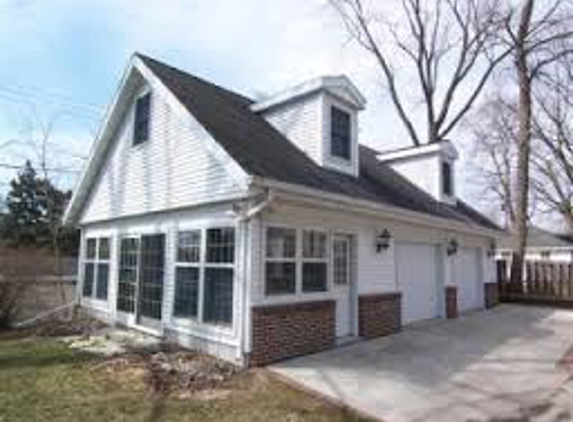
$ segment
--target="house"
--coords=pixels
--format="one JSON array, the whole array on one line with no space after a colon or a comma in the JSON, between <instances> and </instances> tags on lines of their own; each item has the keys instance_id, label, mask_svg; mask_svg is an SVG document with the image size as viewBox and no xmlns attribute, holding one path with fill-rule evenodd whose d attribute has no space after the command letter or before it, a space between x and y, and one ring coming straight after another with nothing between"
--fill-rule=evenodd
<instances>
[{"instance_id":1,"label":"house","mask_svg":"<svg viewBox=\"0 0 573 422\"><path fill-rule=\"evenodd\" d=\"M66 223L78 225L82 233L79 301L97 317L211 353L241 365L261 365L293 356L316 352L356 338L370 338L396 332L405 324L432 318L454 317L461 312L493 305L497 295L492 242L501 232L497 226L456 197L456 151L450 141L382 153L359 144L358 116L367 101L347 76L326 76L299 85L257 102L138 53L131 60L65 215Z\"/></svg>"},{"instance_id":2,"label":"house","mask_svg":"<svg viewBox=\"0 0 573 422\"><path fill-rule=\"evenodd\" d=\"M533 226L528 229L528 233L526 241L526 252L525 259L529 261L541 261L565 263L573 263L573 238L567 235L555 233ZM499 241L496 254L496 259L501 260L507 260L511 258L512 252L517 248L517 239L514 233L504 237Z\"/></svg>"}]
</instances>

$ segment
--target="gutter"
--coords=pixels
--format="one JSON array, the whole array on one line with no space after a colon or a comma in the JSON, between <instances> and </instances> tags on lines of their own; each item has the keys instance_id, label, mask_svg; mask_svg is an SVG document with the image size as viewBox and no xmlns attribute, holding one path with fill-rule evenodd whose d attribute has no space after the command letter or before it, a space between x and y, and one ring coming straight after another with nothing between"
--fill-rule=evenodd
<instances>
[{"instance_id":1,"label":"gutter","mask_svg":"<svg viewBox=\"0 0 573 422\"><path fill-rule=\"evenodd\" d=\"M370 215L381 216L398 221L420 225L432 228L440 228L445 230L486 237L502 238L505 232L480 226L434 216L394 206L381 204L377 202L349 197L345 195L326 192L319 189L306 187L299 185L282 182L260 177L253 177L251 182L253 186L281 191L294 195L306 202L316 204L320 206L329 206L349 212L359 212Z\"/></svg>"}]
</instances>

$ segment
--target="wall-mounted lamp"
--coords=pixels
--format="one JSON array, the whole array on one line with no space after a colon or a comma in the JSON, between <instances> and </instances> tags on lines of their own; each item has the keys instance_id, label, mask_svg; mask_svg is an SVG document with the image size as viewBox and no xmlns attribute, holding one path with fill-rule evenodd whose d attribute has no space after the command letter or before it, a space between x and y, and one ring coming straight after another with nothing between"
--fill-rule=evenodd
<instances>
[{"instance_id":1,"label":"wall-mounted lamp","mask_svg":"<svg viewBox=\"0 0 573 422\"><path fill-rule=\"evenodd\" d=\"M447 246L446 247L446 252L448 256L450 256L456 254L458 249L458 242L455 238L451 238L448 242Z\"/></svg>"},{"instance_id":2,"label":"wall-mounted lamp","mask_svg":"<svg viewBox=\"0 0 573 422\"><path fill-rule=\"evenodd\" d=\"M391 233L386 229L385 229L377 235L376 240L376 245L375 243L376 251L379 253L389 248L390 246L391 241L392 237Z\"/></svg>"},{"instance_id":3,"label":"wall-mounted lamp","mask_svg":"<svg viewBox=\"0 0 573 422\"><path fill-rule=\"evenodd\" d=\"M495 240L491 240L488 247L487 252L487 256L490 257L490 258L495 256L496 252L496 244Z\"/></svg>"}]
</instances>

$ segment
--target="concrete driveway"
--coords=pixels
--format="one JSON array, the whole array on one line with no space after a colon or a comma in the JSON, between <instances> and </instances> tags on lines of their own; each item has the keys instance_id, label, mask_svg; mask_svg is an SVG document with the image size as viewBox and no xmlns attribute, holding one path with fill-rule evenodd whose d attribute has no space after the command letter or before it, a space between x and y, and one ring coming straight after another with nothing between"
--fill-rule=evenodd
<instances>
[{"instance_id":1,"label":"concrete driveway","mask_svg":"<svg viewBox=\"0 0 573 422\"><path fill-rule=\"evenodd\" d=\"M503 305L493 310L465 315L456 320L442 320L426 322L406 328L403 332L393 336L357 343L314 355L292 360L273 366L272 370L307 388L382 420L390 422L421 421L523 422L528 421L573 421L573 382L569 383L569 375L566 369L558 363L573 345L573 311L555 310L544 308Z\"/></svg>"}]
</instances>

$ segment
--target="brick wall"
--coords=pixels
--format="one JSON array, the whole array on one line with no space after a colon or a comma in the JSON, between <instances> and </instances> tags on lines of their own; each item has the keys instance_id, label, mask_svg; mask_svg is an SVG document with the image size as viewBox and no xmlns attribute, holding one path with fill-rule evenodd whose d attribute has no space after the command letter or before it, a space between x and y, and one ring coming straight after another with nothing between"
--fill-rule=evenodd
<instances>
[{"instance_id":1,"label":"brick wall","mask_svg":"<svg viewBox=\"0 0 573 422\"><path fill-rule=\"evenodd\" d=\"M498 283L484 283L484 290L485 308L488 309L492 308L498 305L500 301L499 296L499 292Z\"/></svg>"},{"instance_id":2,"label":"brick wall","mask_svg":"<svg viewBox=\"0 0 573 422\"><path fill-rule=\"evenodd\" d=\"M445 295L446 301L445 299L446 309L446 318L450 319L457 318L458 316L457 293L457 286L446 286L445 291Z\"/></svg>"},{"instance_id":3,"label":"brick wall","mask_svg":"<svg viewBox=\"0 0 573 422\"><path fill-rule=\"evenodd\" d=\"M252 308L252 345L249 365L254 366L260 366L293 357L318 352L333 347L335 343L335 301L316 301L283 305L261 306Z\"/></svg>"},{"instance_id":4,"label":"brick wall","mask_svg":"<svg viewBox=\"0 0 573 422\"><path fill-rule=\"evenodd\" d=\"M386 294L364 295L359 297L359 335L367 339L391 334L400 331L401 327L401 297L400 293L384 293Z\"/></svg>"}]
</instances>

